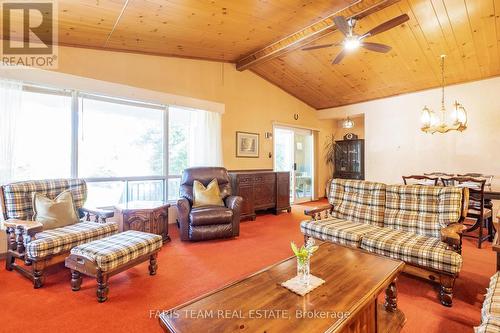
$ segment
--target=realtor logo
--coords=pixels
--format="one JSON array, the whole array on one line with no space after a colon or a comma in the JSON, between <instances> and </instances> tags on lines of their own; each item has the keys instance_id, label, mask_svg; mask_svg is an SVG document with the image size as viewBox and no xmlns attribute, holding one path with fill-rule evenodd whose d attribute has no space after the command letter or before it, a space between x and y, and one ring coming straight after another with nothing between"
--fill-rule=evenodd
<instances>
[{"instance_id":1,"label":"realtor logo","mask_svg":"<svg viewBox=\"0 0 500 333\"><path fill-rule=\"evenodd\" d=\"M6 1L1 3L2 34L1 61L0 65L7 66L26 66L48 68L57 68L57 18L56 3L52 1Z\"/></svg>"}]
</instances>

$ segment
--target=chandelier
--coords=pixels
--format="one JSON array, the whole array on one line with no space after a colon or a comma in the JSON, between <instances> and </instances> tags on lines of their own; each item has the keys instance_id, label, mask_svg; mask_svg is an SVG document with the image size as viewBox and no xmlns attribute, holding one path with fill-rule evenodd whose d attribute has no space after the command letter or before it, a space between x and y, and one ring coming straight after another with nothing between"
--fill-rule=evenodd
<instances>
[{"instance_id":1,"label":"chandelier","mask_svg":"<svg viewBox=\"0 0 500 333\"><path fill-rule=\"evenodd\" d=\"M354 121L348 117L342 121L342 128L346 129L350 129L354 127Z\"/></svg>"},{"instance_id":2,"label":"chandelier","mask_svg":"<svg viewBox=\"0 0 500 333\"><path fill-rule=\"evenodd\" d=\"M447 111L445 105L445 97L444 93L445 87L445 82L444 67L445 55L441 55L441 68L442 88L441 108L439 116L433 111L426 106L422 109L421 122L422 124L421 129L423 132L432 134L436 132L442 133L446 133L450 131L464 131L467 127L467 114L463 105L456 101L453 105L454 107L450 115L450 125L447 120Z\"/></svg>"}]
</instances>

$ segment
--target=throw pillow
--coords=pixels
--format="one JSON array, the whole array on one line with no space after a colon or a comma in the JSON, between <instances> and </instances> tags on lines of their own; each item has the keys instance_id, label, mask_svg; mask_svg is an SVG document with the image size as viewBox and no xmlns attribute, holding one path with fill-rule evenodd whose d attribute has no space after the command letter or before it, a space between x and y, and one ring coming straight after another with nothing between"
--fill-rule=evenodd
<instances>
[{"instance_id":1,"label":"throw pillow","mask_svg":"<svg viewBox=\"0 0 500 333\"><path fill-rule=\"evenodd\" d=\"M41 194L35 192L33 195L33 209L34 211L33 220L42 223L44 230L53 229L77 223L79 221L74 202L72 193L69 189L62 192L53 200Z\"/></svg>"},{"instance_id":2,"label":"throw pillow","mask_svg":"<svg viewBox=\"0 0 500 333\"><path fill-rule=\"evenodd\" d=\"M193 207L197 207L213 205L218 206L225 206L221 198L219 187L217 179L213 179L206 188L200 181L195 180L193 184Z\"/></svg>"}]
</instances>

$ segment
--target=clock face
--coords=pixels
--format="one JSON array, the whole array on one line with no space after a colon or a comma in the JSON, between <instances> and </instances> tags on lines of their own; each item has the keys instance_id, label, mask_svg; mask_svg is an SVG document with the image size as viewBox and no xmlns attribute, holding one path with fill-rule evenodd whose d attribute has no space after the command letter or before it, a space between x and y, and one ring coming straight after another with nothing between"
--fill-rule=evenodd
<instances>
[{"instance_id":1,"label":"clock face","mask_svg":"<svg viewBox=\"0 0 500 333\"><path fill-rule=\"evenodd\" d=\"M356 135L353 133L347 133L344 137L344 139L349 140L357 139L357 135Z\"/></svg>"}]
</instances>

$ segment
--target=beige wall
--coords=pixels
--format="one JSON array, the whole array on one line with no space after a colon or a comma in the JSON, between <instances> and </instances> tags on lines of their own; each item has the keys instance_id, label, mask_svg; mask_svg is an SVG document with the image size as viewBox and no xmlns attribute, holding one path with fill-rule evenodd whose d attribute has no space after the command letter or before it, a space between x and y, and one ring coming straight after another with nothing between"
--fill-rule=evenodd
<instances>
[{"instance_id":1,"label":"beige wall","mask_svg":"<svg viewBox=\"0 0 500 333\"><path fill-rule=\"evenodd\" d=\"M233 64L115 52L76 48L59 47L59 67L57 72L171 94L184 96L221 103L226 107L222 119L223 155L225 168L231 169L273 169L273 159L268 155L273 149L273 141L264 138L264 132L272 132L274 121L291 124L297 126L319 129L317 147L319 153L317 157L317 193L322 193L329 172L323 162L322 149L326 136L332 133L336 122L317 119L317 111L275 86L249 71L240 72L236 70ZM235 158L235 131L255 132L260 134L260 158ZM299 119L294 121L294 114L298 114Z\"/></svg>"}]
</instances>

